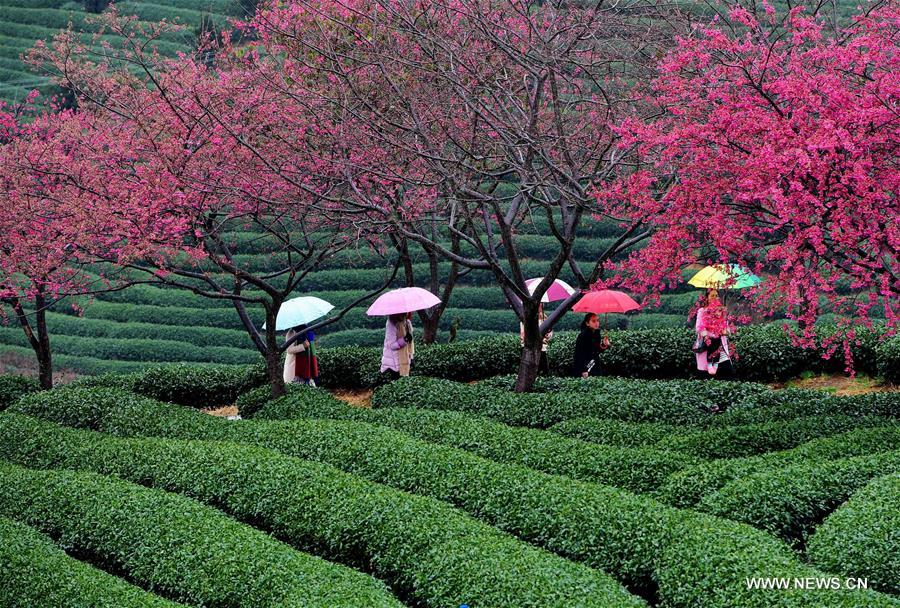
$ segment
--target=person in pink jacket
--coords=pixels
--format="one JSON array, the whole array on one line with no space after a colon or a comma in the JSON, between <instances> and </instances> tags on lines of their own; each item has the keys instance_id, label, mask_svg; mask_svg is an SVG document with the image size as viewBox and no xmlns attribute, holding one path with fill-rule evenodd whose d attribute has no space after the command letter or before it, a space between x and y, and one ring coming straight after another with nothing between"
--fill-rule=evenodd
<instances>
[{"instance_id":1,"label":"person in pink jacket","mask_svg":"<svg viewBox=\"0 0 900 608\"><path fill-rule=\"evenodd\" d=\"M716 375L719 370L720 365L726 365L725 375L731 375L732 371L731 358L731 350L727 336L731 333L726 310L719 300L717 290L710 289L702 306L698 309L695 327L697 335L693 350L695 354L698 371L705 372L709 375Z\"/></svg>"},{"instance_id":2,"label":"person in pink jacket","mask_svg":"<svg viewBox=\"0 0 900 608\"><path fill-rule=\"evenodd\" d=\"M399 313L401 314L390 315L387 319L380 371L388 374L393 380L402 376L409 376L412 362L415 353L413 337L413 331L411 319L413 313Z\"/></svg>"}]
</instances>

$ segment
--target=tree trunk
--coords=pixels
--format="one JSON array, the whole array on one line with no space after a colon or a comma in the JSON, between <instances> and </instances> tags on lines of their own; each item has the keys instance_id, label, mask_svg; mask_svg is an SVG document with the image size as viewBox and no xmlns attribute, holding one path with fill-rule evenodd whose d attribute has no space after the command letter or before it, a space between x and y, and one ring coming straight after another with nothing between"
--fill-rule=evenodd
<instances>
[{"instance_id":1,"label":"tree trunk","mask_svg":"<svg viewBox=\"0 0 900 608\"><path fill-rule=\"evenodd\" d=\"M432 344L436 342L439 327L440 315L438 314L427 314L425 315L420 315L422 322L422 333L421 344Z\"/></svg>"},{"instance_id":2,"label":"tree trunk","mask_svg":"<svg viewBox=\"0 0 900 608\"><path fill-rule=\"evenodd\" d=\"M45 301L43 297L39 295L36 301L37 307L36 316L37 340L39 347L36 351L38 361L39 373L39 380L41 388L47 390L53 387L52 359L50 342L46 319Z\"/></svg>"},{"instance_id":3,"label":"tree trunk","mask_svg":"<svg viewBox=\"0 0 900 608\"><path fill-rule=\"evenodd\" d=\"M538 375L543 341L539 329L538 310L529 311L526 306L524 327L525 331L524 341L517 378L514 388L515 392L530 392Z\"/></svg>"},{"instance_id":4,"label":"tree trunk","mask_svg":"<svg viewBox=\"0 0 900 608\"><path fill-rule=\"evenodd\" d=\"M46 390L53 388L52 361L49 335L46 323L46 300L40 292L35 298L35 306L36 310L34 327L30 322L20 300L16 298L12 298L8 301L11 305L31 347L35 353L38 364L39 381L41 388Z\"/></svg>"},{"instance_id":5,"label":"tree trunk","mask_svg":"<svg viewBox=\"0 0 900 608\"><path fill-rule=\"evenodd\" d=\"M272 306L266 306L266 350L265 355L266 369L271 391L271 396L273 399L286 395L286 390L283 377L283 368L281 362L281 351L278 343L276 329L276 319L278 310L282 302L273 302Z\"/></svg>"}]
</instances>

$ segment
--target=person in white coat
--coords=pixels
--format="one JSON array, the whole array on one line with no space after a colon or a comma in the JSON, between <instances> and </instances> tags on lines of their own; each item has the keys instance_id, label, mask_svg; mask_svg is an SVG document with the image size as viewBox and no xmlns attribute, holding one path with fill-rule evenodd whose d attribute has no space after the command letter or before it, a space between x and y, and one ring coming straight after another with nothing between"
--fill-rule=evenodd
<instances>
[{"instance_id":1,"label":"person in white coat","mask_svg":"<svg viewBox=\"0 0 900 608\"><path fill-rule=\"evenodd\" d=\"M297 355L304 353L310 348L310 342L306 339L301 338L292 344L287 348L286 353L283 374L283 379L285 383L299 382L300 380L297 374ZM296 335L301 332L299 326L288 330L286 337L287 342ZM308 381L312 386L316 386L312 378Z\"/></svg>"}]
</instances>

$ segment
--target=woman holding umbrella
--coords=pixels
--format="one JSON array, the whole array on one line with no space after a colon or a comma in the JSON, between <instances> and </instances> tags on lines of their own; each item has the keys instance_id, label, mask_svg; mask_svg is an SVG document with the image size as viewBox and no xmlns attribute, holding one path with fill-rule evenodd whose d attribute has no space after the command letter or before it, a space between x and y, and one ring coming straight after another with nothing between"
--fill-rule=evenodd
<instances>
[{"instance_id":1,"label":"woman holding umbrella","mask_svg":"<svg viewBox=\"0 0 900 608\"><path fill-rule=\"evenodd\" d=\"M380 372L385 373L393 380L403 376L409 376L414 355L413 332L411 318L413 311L426 309L438 304L440 300L429 291L414 287L391 290L377 298L367 311L367 315L372 316L388 315L386 324Z\"/></svg>"},{"instance_id":2,"label":"woman holding umbrella","mask_svg":"<svg viewBox=\"0 0 900 608\"><path fill-rule=\"evenodd\" d=\"M573 311L588 313L582 323L581 330L576 342L572 372L576 376L587 377L600 375L599 354L610 347L609 336L601 336L599 329L599 314L624 313L639 309L640 305L624 292L612 290L598 290L584 293L579 301L573 306Z\"/></svg>"},{"instance_id":3,"label":"woman holding umbrella","mask_svg":"<svg viewBox=\"0 0 900 608\"><path fill-rule=\"evenodd\" d=\"M387 374L391 379L409 376L412 362L415 354L412 321L411 322L412 312L389 315L387 320L380 371Z\"/></svg>"},{"instance_id":4,"label":"woman holding umbrella","mask_svg":"<svg viewBox=\"0 0 900 608\"><path fill-rule=\"evenodd\" d=\"M580 332L576 340L572 370L572 375L576 377L588 378L590 376L598 376L602 373L599 363L599 354L610 346L608 336L601 336L599 316L595 313L587 313L581 324Z\"/></svg>"},{"instance_id":5,"label":"woman holding umbrella","mask_svg":"<svg viewBox=\"0 0 900 608\"><path fill-rule=\"evenodd\" d=\"M289 341L298 333L303 334L294 341L286 350L284 373L285 382L291 382L305 384L314 387L319 374L317 357L315 351L315 333L307 330L307 326L303 324L288 330L285 341Z\"/></svg>"}]
</instances>

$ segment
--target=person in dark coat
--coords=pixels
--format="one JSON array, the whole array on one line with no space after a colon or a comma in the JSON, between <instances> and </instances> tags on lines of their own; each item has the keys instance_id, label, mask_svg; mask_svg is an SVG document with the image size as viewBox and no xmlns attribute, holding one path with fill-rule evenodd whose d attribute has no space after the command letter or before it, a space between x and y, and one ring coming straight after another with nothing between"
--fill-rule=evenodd
<instances>
[{"instance_id":1,"label":"person in dark coat","mask_svg":"<svg viewBox=\"0 0 900 608\"><path fill-rule=\"evenodd\" d=\"M601 372L599 361L599 354L610 346L608 337L602 336L599 330L599 316L594 313L588 313L582 322L580 332L576 340L572 370L572 376L586 378L590 376L599 376Z\"/></svg>"}]
</instances>

